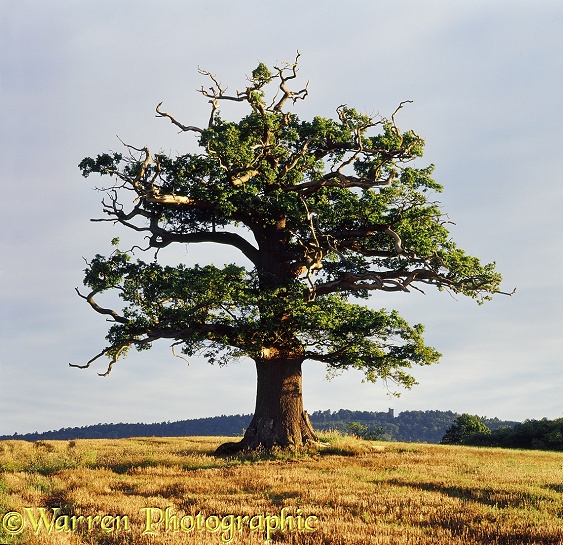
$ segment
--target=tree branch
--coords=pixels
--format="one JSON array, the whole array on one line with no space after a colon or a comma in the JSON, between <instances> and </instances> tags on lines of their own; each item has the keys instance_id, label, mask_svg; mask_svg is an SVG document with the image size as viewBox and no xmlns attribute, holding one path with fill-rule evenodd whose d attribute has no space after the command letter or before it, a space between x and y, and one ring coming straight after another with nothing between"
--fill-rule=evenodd
<instances>
[{"instance_id":1,"label":"tree branch","mask_svg":"<svg viewBox=\"0 0 563 545\"><path fill-rule=\"evenodd\" d=\"M390 292L394 292L398 291L409 292L409 287L419 289L412 285L414 281L419 282L447 287L458 291L461 287L451 280L430 269L422 268L411 271L403 269L376 272L370 271L359 273L346 272L336 279L332 281L314 286L314 295L324 295L341 291L349 291L378 290Z\"/></svg>"},{"instance_id":2,"label":"tree branch","mask_svg":"<svg viewBox=\"0 0 563 545\"><path fill-rule=\"evenodd\" d=\"M227 232L209 232L177 233L170 233L163 229L159 229L157 233L153 230L154 234L162 240L162 242L154 244L153 247L167 245L173 242L184 243L198 243L209 242L233 246L242 252L252 263L256 265L259 259L259 250L241 236L235 233Z\"/></svg>"},{"instance_id":3,"label":"tree branch","mask_svg":"<svg viewBox=\"0 0 563 545\"><path fill-rule=\"evenodd\" d=\"M392 171L386 178L381 179L362 177L358 177L344 174L339 171L331 171L323 176L318 180L309 181L290 186L284 186L280 189L284 191L295 191L300 192L303 196L307 196L317 192L323 187L356 188L373 189L371 188L382 187L390 185L396 175Z\"/></svg>"},{"instance_id":4,"label":"tree branch","mask_svg":"<svg viewBox=\"0 0 563 545\"><path fill-rule=\"evenodd\" d=\"M82 365L69 363L69 367L73 367L82 369L89 368L91 364L112 350L116 350L109 363L107 369L105 373L98 373L98 375L104 377L109 375L114 365L117 361L122 351L132 343L123 343L122 345L117 347L117 348L113 346L107 347L101 352L89 360L86 364Z\"/></svg>"},{"instance_id":5,"label":"tree branch","mask_svg":"<svg viewBox=\"0 0 563 545\"><path fill-rule=\"evenodd\" d=\"M160 109L162 102L157 105L156 110L157 114L156 117L161 117L168 118L172 123L178 127L184 132L190 132L188 131L196 132L201 134L204 132L201 128L194 126L190 126L184 125L176 120L173 116L166 112L164 112Z\"/></svg>"},{"instance_id":6,"label":"tree branch","mask_svg":"<svg viewBox=\"0 0 563 545\"><path fill-rule=\"evenodd\" d=\"M106 376L110 374L114 365L123 351L134 344L139 347L153 342L159 339L173 339L177 341L173 346L183 343L183 339L198 334L208 334L212 342L214 336L221 337L227 337L232 346L236 346L237 329L233 327L225 324L209 324L205 323L194 326L190 326L179 329L156 327L148 327L143 331L139 331L137 335L129 338L115 345L107 347L83 365L69 363L69 366L82 369L89 368L91 364L103 356L112 353L108 367L105 373L98 373L99 376ZM140 339L140 335L146 336Z\"/></svg>"},{"instance_id":7,"label":"tree branch","mask_svg":"<svg viewBox=\"0 0 563 545\"><path fill-rule=\"evenodd\" d=\"M297 100L303 100L308 96L309 81L304 88L297 92L291 91L287 88L286 83L291 80L295 79L297 75L297 68L300 55L298 50L296 56L294 63L286 63L281 67L274 67L278 72L278 76L280 80L279 88L282 92L282 97L271 109L277 112L281 112L284 105L288 99L292 99L293 103L297 102ZM285 71L290 71L290 75L285 75Z\"/></svg>"},{"instance_id":8,"label":"tree branch","mask_svg":"<svg viewBox=\"0 0 563 545\"><path fill-rule=\"evenodd\" d=\"M86 296L82 295L78 289L79 288L75 288L76 293L83 299L85 299L94 310L100 314L111 315L113 319L117 322L124 324L128 323L128 320L111 309L104 308L100 306L95 302L93 298L99 291L94 290Z\"/></svg>"}]
</instances>

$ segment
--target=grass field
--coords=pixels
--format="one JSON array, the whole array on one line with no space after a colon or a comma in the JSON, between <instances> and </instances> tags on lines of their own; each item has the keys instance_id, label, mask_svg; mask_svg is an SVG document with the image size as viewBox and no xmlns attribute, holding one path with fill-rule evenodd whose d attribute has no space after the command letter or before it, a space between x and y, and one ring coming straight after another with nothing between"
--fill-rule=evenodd
<instances>
[{"instance_id":1,"label":"grass field","mask_svg":"<svg viewBox=\"0 0 563 545\"><path fill-rule=\"evenodd\" d=\"M208 437L23 442L19 441L0 441L0 544L102 544L169 545L232 543L263 544L269 536L272 543L335 545L363 544L563 544L563 453L397 443L373 443L335 434L324 435L325 446L305 456L295 457L282 453L267 459L261 456L213 457L213 450L226 438Z\"/></svg>"}]
</instances>

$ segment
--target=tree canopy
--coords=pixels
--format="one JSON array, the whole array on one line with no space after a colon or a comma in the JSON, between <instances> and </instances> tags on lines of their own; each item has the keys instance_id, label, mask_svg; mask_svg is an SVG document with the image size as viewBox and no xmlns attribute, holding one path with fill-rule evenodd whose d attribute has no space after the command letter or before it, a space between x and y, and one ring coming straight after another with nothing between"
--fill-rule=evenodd
<instances>
[{"instance_id":1,"label":"tree canopy","mask_svg":"<svg viewBox=\"0 0 563 545\"><path fill-rule=\"evenodd\" d=\"M132 347L143 351L159 339L167 339L185 355L202 354L212 363L224 364L235 357L246 356L258 361L318 360L336 372L351 368L362 369L368 382L380 379L410 388L415 382L408 369L436 362L441 354L424 343L421 324L411 326L394 311L372 309L359 302L377 291L408 292L430 286L469 296L480 302L499 292L501 279L493 264L485 264L461 250L450 237L447 218L433 197L443 189L432 177L433 165L419 167L415 163L423 154L424 140L412 130L402 132L395 121L403 101L389 118L368 116L346 105L337 106L335 118L299 119L290 107L308 96L308 84L297 90L290 89L298 73L299 53L294 62L270 68L260 62L242 90L230 95L213 73L200 71L212 84L199 90L210 105L209 123L203 127L185 125L158 105L156 114L196 137L200 152L171 155L125 144L123 153L103 153L79 163L84 177L95 173L112 180L103 190L103 221L110 221L146 236L146 250L156 250L151 262L133 258L139 247L126 251L117 249L109 256L96 255L88 264L83 281L90 291L81 295L97 311L113 322L107 335L108 345L83 367L103 356L109 356L108 374L114 363ZM239 263L219 265L220 253L213 265L164 266L158 262L158 251L172 244L196 244L205 242L231 246L246 258ZM246 103L249 112L237 122L224 118L219 106L231 102ZM100 306L96 297L107 291L116 291L125 304L120 311Z\"/></svg>"},{"instance_id":2,"label":"tree canopy","mask_svg":"<svg viewBox=\"0 0 563 545\"><path fill-rule=\"evenodd\" d=\"M483 423L481 417L465 413L458 416L447 430L441 441L442 444L464 444L472 437L478 434L482 435L485 434L487 435L491 433L490 428Z\"/></svg>"}]
</instances>

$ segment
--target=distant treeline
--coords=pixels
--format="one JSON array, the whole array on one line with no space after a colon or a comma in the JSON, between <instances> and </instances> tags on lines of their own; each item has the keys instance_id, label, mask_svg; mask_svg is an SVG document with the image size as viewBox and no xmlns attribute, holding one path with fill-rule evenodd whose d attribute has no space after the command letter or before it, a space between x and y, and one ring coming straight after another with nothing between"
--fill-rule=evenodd
<instances>
[{"instance_id":1,"label":"distant treeline","mask_svg":"<svg viewBox=\"0 0 563 545\"><path fill-rule=\"evenodd\" d=\"M220 416L172 422L164 422L147 424L141 423L109 423L62 429L40 433L16 434L12 436L0 436L0 440L5 439L19 439L31 441L51 439L56 440L88 439L109 438L154 437L205 436L238 436L249 424L253 415L235 415L227 416Z\"/></svg>"},{"instance_id":2,"label":"distant treeline","mask_svg":"<svg viewBox=\"0 0 563 545\"><path fill-rule=\"evenodd\" d=\"M382 440L393 441L439 443L447 430L458 415L451 411L439 411L435 410L419 411L405 411L395 416L392 409L386 412L353 411L342 409L336 412L326 411L318 411L311 414L310 418L316 430L336 430L345 432L351 429L350 423L356 423L362 425L364 429L364 435L374 435ZM495 429L502 426L512 426L518 423L511 421L502 421L497 418L488 419L482 419L489 429Z\"/></svg>"},{"instance_id":3,"label":"distant treeline","mask_svg":"<svg viewBox=\"0 0 563 545\"><path fill-rule=\"evenodd\" d=\"M319 431L334 430L346 432L351 430L350 423L361 424L362 429L372 432L383 440L396 441L438 443L458 414L450 411L405 411L396 416L391 408L388 412L355 411L344 409L337 410L316 411L308 415L315 429ZM56 440L145 437L210 436L240 436L251 422L252 415L219 416L180 421L148 424L139 423L135 424L118 423L102 424L56 430L41 433L15 434L11 436L0 436L0 440L13 439L32 441L49 439ZM502 426L514 426L516 422L502 421L495 419L482 419L489 429L493 430Z\"/></svg>"},{"instance_id":4,"label":"distant treeline","mask_svg":"<svg viewBox=\"0 0 563 545\"><path fill-rule=\"evenodd\" d=\"M538 420L527 420L521 423L517 423L512 427L506 427L502 426L494 429L487 425L487 421L483 421L489 428L491 432L482 432L471 435L459 443L468 445L544 450L563 451L563 418L552 420L544 419Z\"/></svg>"}]
</instances>

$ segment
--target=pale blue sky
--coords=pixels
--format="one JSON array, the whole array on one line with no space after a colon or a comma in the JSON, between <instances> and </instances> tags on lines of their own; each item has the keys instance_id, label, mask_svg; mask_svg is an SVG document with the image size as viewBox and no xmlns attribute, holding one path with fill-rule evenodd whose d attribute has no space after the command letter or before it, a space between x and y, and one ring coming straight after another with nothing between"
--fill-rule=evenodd
<instances>
[{"instance_id":1,"label":"pale blue sky","mask_svg":"<svg viewBox=\"0 0 563 545\"><path fill-rule=\"evenodd\" d=\"M303 368L306 409L413 410L442 409L514 420L563 416L563 338L562 254L563 40L563 3L555 1L349 1L271 2L119 1L3 0L0 24L0 409L0 434L31 432L103 422L153 422L254 411L255 376L251 361L217 369L195 358L190 365L172 356L165 341L146 353L132 352L106 379L97 376L105 364L85 371L68 368L68 362L82 363L103 348L106 322L75 295L74 287L81 285L83 258L110 251L111 237L132 240L122 230L87 221L100 215L100 195L93 190L95 178L81 179L77 165L83 157L121 147L117 136L134 145L182 152L195 145L191 135L179 135L168 122L154 118L154 107L160 102L186 124L205 124L209 105L195 90L204 82L197 72L198 65L215 73L232 91L244 85L244 77L261 61L270 64L293 59L297 48L301 53L300 78L310 81L310 96L298 109L300 117L330 116L342 102L369 113L390 115L401 100L414 100L397 118L400 128L413 129L427 140L424 163L436 164L435 178L446 187L439 199L454 223L452 234L461 247L486 261L496 260L507 290L518 287L515 297L498 297L481 308L469 300L455 300L445 293L374 295L369 305L398 309L411 323L425 323L427 341L443 353L441 364L413 371L420 384L397 399L387 397L383 385L361 384L361 375L351 372L326 383L322 365L308 361ZM189 262L230 260L223 248L194 250L180 247L166 259ZM226 117L239 111L224 109Z\"/></svg>"}]
</instances>

